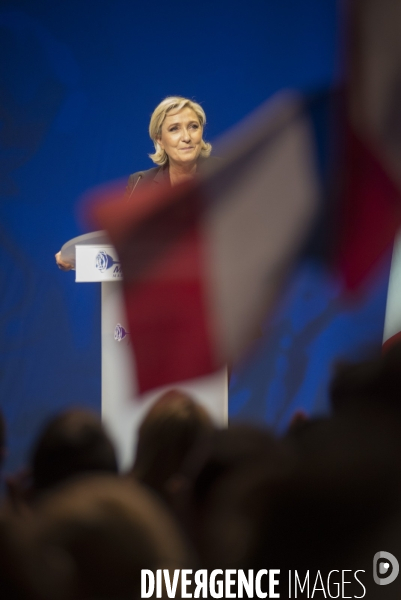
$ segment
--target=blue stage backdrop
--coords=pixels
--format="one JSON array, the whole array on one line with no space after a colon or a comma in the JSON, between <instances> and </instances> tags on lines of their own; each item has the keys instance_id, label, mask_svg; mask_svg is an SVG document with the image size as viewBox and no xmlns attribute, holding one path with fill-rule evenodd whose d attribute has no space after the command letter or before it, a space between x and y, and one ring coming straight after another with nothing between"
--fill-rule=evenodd
<instances>
[{"instance_id":1,"label":"blue stage backdrop","mask_svg":"<svg viewBox=\"0 0 401 600\"><path fill-rule=\"evenodd\" d=\"M65 241L81 233L75 217L76 200L87 188L152 166L147 154L153 149L146 130L152 109L166 95L177 94L192 97L203 104L208 118L206 138L212 140L280 88L312 89L327 85L334 75L337 19L335 0L249 0L205 0L199 5L182 0L143 2L99 0L95 3L60 0L2 0L0 9L1 205L0 225L1 255L1 339L0 400L8 425L8 473L24 465L30 445L46 419L59 410L76 404L100 410L100 304L98 285L74 284L74 275L57 270L53 256ZM272 324L253 354L234 374L231 388L230 415L265 422L282 431L296 407L315 414L327 410L327 383L334 360L356 356L362 349L380 346L386 289L385 277L374 288L358 309L339 307L335 285L311 266L299 268Z\"/></svg>"}]
</instances>

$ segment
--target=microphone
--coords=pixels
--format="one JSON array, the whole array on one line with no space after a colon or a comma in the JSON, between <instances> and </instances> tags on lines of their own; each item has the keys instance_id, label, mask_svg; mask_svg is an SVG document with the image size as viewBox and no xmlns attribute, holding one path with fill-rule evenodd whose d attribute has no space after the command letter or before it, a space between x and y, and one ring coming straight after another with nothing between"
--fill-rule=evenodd
<instances>
[{"instance_id":1,"label":"microphone","mask_svg":"<svg viewBox=\"0 0 401 600\"><path fill-rule=\"evenodd\" d=\"M130 193L128 199L127 197L127 202L129 201L139 182L143 177L143 172L140 172L138 175L137 179L134 186L133 187Z\"/></svg>"}]
</instances>

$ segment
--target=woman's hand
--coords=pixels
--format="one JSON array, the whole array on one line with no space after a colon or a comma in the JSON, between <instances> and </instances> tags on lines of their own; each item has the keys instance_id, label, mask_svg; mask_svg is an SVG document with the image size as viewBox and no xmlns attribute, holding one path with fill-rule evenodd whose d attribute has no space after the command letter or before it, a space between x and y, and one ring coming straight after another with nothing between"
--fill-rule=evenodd
<instances>
[{"instance_id":1,"label":"woman's hand","mask_svg":"<svg viewBox=\"0 0 401 600\"><path fill-rule=\"evenodd\" d=\"M73 265L69 263L62 260L61 257L61 251L57 253L56 252L55 257L57 265L61 270L66 271L72 270L74 267Z\"/></svg>"}]
</instances>

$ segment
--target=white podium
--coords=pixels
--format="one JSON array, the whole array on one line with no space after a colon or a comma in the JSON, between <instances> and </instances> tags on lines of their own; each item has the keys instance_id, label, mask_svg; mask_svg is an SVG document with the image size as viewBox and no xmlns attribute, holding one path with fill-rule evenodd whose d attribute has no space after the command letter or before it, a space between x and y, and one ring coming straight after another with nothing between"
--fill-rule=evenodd
<instances>
[{"instance_id":1,"label":"white podium","mask_svg":"<svg viewBox=\"0 0 401 600\"><path fill-rule=\"evenodd\" d=\"M138 428L145 414L161 394L167 389L178 388L188 393L196 400L205 407L217 425L224 426L228 420L228 397L226 368L210 376L184 382L179 382L153 391L139 397L136 384L134 354L134 344L130 337L122 294L122 273L118 257L105 232L100 231L83 235L69 241L61 248L61 258L75 264L76 282L101 282L101 362L102 392L101 405L102 419L115 445L121 470L127 470L132 464L135 453Z\"/></svg>"}]
</instances>

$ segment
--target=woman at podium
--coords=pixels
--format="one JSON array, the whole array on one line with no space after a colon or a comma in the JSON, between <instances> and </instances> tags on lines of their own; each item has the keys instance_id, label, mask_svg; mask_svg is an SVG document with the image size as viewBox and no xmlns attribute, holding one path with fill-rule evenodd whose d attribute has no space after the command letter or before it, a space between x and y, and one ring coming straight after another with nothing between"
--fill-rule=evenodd
<instances>
[{"instance_id":1,"label":"woman at podium","mask_svg":"<svg viewBox=\"0 0 401 600\"><path fill-rule=\"evenodd\" d=\"M162 182L166 182L173 186L193 178L201 162L209 157L212 148L210 144L203 140L203 133L206 117L204 110L199 104L189 99L178 96L166 97L154 110L150 120L149 129L149 134L155 146L155 153L148 155L157 166L145 171L136 172L129 177L127 188L127 199L130 200L134 195L137 188L145 183L156 186ZM63 270L70 270L73 265L62 260L59 251L55 256L58 267Z\"/></svg>"}]
</instances>

